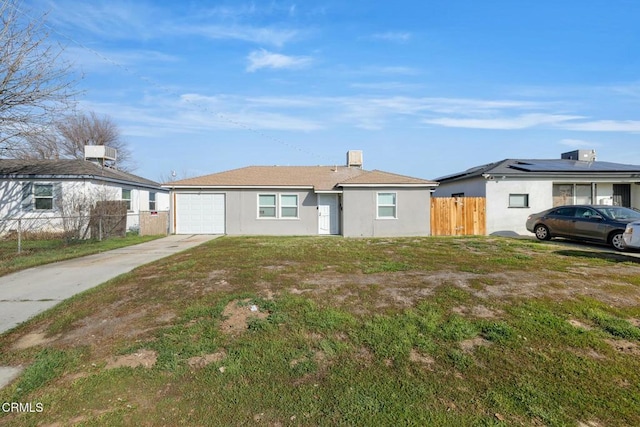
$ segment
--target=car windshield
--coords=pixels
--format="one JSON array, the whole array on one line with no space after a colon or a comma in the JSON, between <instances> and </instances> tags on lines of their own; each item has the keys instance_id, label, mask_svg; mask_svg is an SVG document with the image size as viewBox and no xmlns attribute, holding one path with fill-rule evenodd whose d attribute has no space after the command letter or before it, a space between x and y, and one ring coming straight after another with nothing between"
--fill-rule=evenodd
<instances>
[{"instance_id":1,"label":"car windshield","mask_svg":"<svg viewBox=\"0 0 640 427\"><path fill-rule=\"evenodd\" d=\"M623 207L615 206L610 207L600 208L599 210L611 219L624 220L632 219L636 220L640 219L640 211L636 211L636 210Z\"/></svg>"}]
</instances>

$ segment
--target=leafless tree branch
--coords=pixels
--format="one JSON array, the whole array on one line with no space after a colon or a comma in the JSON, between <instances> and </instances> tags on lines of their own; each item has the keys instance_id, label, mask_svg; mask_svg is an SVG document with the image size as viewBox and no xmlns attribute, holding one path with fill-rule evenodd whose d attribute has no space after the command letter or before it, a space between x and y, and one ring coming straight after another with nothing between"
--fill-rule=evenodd
<instances>
[{"instance_id":1,"label":"leafless tree branch","mask_svg":"<svg viewBox=\"0 0 640 427\"><path fill-rule=\"evenodd\" d=\"M12 155L6 149L13 149L27 138L41 135L49 131L54 120L62 114L71 111L75 101L75 80L72 75L71 66L63 61L61 57L63 50L61 46L48 44L49 35L44 24L46 15L35 20L21 11L17 0L0 0L0 149L4 149L0 155Z\"/></svg>"},{"instance_id":2,"label":"leafless tree branch","mask_svg":"<svg viewBox=\"0 0 640 427\"><path fill-rule=\"evenodd\" d=\"M117 149L117 163L118 169L127 170L131 170L135 167L127 141L122 138L120 130L115 122L107 116L99 116L93 112L88 113L82 113L66 117L62 120L58 122L56 127L59 136L58 147L58 152L61 157L80 158L84 158L84 145L104 145Z\"/></svg>"}]
</instances>

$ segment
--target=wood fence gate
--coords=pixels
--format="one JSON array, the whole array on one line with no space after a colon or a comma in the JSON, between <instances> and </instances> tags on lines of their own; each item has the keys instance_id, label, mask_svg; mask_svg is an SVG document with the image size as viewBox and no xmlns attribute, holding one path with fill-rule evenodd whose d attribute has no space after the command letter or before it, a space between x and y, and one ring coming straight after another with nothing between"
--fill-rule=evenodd
<instances>
[{"instance_id":1,"label":"wood fence gate","mask_svg":"<svg viewBox=\"0 0 640 427\"><path fill-rule=\"evenodd\" d=\"M168 211L153 212L147 211L140 211L140 236L153 235L167 235L168 233L169 218Z\"/></svg>"},{"instance_id":2,"label":"wood fence gate","mask_svg":"<svg viewBox=\"0 0 640 427\"><path fill-rule=\"evenodd\" d=\"M438 236L465 235L486 235L486 199L483 197L453 197L449 198L441 197L431 197L431 236Z\"/></svg>"}]
</instances>

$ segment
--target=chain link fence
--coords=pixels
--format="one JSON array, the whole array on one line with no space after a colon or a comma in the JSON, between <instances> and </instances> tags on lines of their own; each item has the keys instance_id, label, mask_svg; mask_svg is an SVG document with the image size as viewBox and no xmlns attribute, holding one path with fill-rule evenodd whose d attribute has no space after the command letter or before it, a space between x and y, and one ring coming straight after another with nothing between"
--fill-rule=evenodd
<instances>
[{"instance_id":1,"label":"chain link fence","mask_svg":"<svg viewBox=\"0 0 640 427\"><path fill-rule=\"evenodd\" d=\"M32 246L37 246L39 242L57 240L66 243L92 239L100 241L116 237L124 237L128 234L147 235L168 235L168 212L148 212L117 214L107 214L100 212L92 212L91 214L65 215L55 215L25 216L17 218L6 218L0 220L0 244L6 248L12 245L20 253Z\"/></svg>"}]
</instances>

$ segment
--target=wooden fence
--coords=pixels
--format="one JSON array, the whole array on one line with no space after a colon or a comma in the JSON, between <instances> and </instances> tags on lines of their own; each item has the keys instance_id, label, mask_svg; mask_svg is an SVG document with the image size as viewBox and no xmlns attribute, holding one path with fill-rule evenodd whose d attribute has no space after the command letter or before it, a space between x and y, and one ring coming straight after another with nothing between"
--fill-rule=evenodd
<instances>
[{"instance_id":1,"label":"wooden fence","mask_svg":"<svg viewBox=\"0 0 640 427\"><path fill-rule=\"evenodd\" d=\"M168 231L169 217L167 211L152 212L144 211L140 213L140 235L167 235Z\"/></svg>"},{"instance_id":2,"label":"wooden fence","mask_svg":"<svg viewBox=\"0 0 640 427\"><path fill-rule=\"evenodd\" d=\"M440 197L433 197L431 200L431 236L438 236L465 235L486 235L486 199L482 197L454 197L450 198Z\"/></svg>"}]
</instances>

